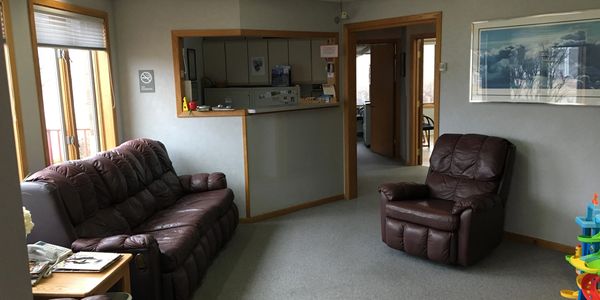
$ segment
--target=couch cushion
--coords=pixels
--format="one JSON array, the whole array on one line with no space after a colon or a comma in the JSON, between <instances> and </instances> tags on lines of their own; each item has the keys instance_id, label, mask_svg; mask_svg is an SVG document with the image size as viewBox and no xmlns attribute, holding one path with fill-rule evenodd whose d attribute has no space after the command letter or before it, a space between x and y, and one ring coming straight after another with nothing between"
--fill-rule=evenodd
<instances>
[{"instance_id":1,"label":"couch cushion","mask_svg":"<svg viewBox=\"0 0 600 300\"><path fill-rule=\"evenodd\" d=\"M145 233L151 235L157 240L161 254L160 256L161 270L162 273L166 273L171 272L184 263L198 243L200 238L196 228L192 226L180 226L182 227L171 228L149 232Z\"/></svg>"},{"instance_id":2,"label":"couch cushion","mask_svg":"<svg viewBox=\"0 0 600 300\"><path fill-rule=\"evenodd\" d=\"M229 189L223 189L205 192L189 194L183 197L173 205L156 213L138 227L133 232L140 233L184 226L195 226L201 235L207 231L214 222L228 210L233 201L233 192Z\"/></svg>"},{"instance_id":3,"label":"couch cushion","mask_svg":"<svg viewBox=\"0 0 600 300\"><path fill-rule=\"evenodd\" d=\"M213 210L214 209L218 212L218 216L224 215L229 209L234 200L234 196L232 190L228 188L224 189L221 189L203 192L201 193L195 193L189 194L181 198L173 207L177 207L182 209L189 208L197 208Z\"/></svg>"},{"instance_id":4,"label":"couch cushion","mask_svg":"<svg viewBox=\"0 0 600 300\"><path fill-rule=\"evenodd\" d=\"M451 214L454 201L435 199L423 199L421 200L412 200L392 201L385 203L385 210L386 216L399 220L447 231L454 231L458 228L459 222L459 216Z\"/></svg>"}]
</instances>

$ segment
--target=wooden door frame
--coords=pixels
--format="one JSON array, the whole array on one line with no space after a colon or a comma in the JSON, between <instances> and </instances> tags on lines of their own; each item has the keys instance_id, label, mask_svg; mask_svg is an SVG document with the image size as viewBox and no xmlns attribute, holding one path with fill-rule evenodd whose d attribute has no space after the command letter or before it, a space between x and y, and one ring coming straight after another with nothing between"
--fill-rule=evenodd
<instances>
[{"instance_id":1,"label":"wooden door frame","mask_svg":"<svg viewBox=\"0 0 600 300\"><path fill-rule=\"evenodd\" d=\"M357 198L357 161L356 136L356 33L363 31L382 29L429 23L434 23L436 30L436 66L439 66L441 55L441 46L442 12L431 12L422 14L354 23L344 24L343 35L344 47L346 56L345 59L344 92L345 98L344 113L344 194L346 199ZM439 100L440 88L440 79L439 69L436 68L435 76L434 97ZM436 129L433 134L438 134ZM414 133L414 129L409 131Z\"/></svg>"},{"instance_id":2,"label":"wooden door frame","mask_svg":"<svg viewBox=\"0 0 600 300\"><path fill-rule=\"evenodd\" d=\"M436 38L436 33L425 33L423 34L412 35L410 38L411 51L411 72L412 84L410 96L410 100L412 103L410 111L412 118L412 128L413 130L410 136L410 146L409 159L406 164L413 165L418 165L422 164L422 154L420 161L418 153L422 148L422 139L423 131L421 130L423 115L422 111L423 105L419 94L422 93L422 66L417 56L418 50L419 52L417 41L427 39ZM434 94L434 117L435 117L433 138L434 136L434 143L438 136L439 118L439 100ZM439 70L434 71L435 81L435 85L437 85ZM435 65L440 66L436 55L436 60ZM436 51L437 49L437 39L436 41Z\"/></svg>"}]
</instances>

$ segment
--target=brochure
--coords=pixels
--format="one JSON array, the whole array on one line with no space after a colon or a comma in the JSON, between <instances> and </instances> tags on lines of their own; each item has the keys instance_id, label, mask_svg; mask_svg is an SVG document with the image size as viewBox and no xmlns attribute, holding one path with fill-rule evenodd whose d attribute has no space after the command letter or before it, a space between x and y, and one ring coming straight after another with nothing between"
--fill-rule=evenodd
<instances>
[{"instance_id":1,"label":"brochure","mask_svg":"<svg viewBox=\"0 0 600 300\"><path fill-rule=\"evenodd\" d=\"M118 253L96 252L87 252L83 251L81 252L77 252L58 264L54 268L54 272L101 272L122 256Z\"/></svg>"}]
</instances>

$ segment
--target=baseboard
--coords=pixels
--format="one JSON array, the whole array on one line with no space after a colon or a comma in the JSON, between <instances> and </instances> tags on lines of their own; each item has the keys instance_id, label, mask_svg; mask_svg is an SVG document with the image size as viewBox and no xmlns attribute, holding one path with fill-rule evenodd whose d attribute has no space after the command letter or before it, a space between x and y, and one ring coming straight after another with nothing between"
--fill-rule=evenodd
<instances>
[{"instance_id":1,"label":"baseboard","mask_svg":"<svg viewBox=\"0 0 600 300\"><path fill-rule=\"evenodd\" d=\"M288 214L304 209L313 207L340 200L344 200L344 194L338 195L321 199L304 203L286 208L267 213L254 216L247 218L241 218L239 223L253 223L276 217L282 216Z\"/></svg>"},{"instance_id":2,"label":"baseboard","mask_svg":"<svg viewBox=\"0 0 600 300\"><path fill-rule=\"evenodd\" d=\"M574 246L571 246L558 243L541 239L519 234L510 232L505 232L504 237L508 240L510 240L523 243L532 244L540 247L554 250L568 254L574 254Z\"/></svg>"}]
</instances>

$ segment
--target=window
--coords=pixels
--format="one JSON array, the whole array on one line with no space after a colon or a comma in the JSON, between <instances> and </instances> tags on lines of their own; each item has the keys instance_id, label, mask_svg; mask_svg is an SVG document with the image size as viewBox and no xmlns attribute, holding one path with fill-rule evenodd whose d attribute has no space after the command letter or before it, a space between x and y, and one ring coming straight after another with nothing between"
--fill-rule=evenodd
<instances>
[{"instance_id":1,"label":"window","mask_svg":"<svg viewBox=\"0 0 600 300\"><path fill-rule=\"evenodd\" d=\"M433 104L435 101L434 97L435 75L435 39L425 39L423 45L423 104Z\"/></svg>"},{"instance_id":2,"label":"window","mask_svg":"<svg viewBox=\"0 0 600 300\"><path fill-rule=\"evenodd\" d=\"M11 106L13 121L13 126L16 150L18 169L20 178L23 178L27 172L27 170L22 129L22 125L18 92L18 86L15 79L16 73L14 67L14 55L11 32L9 27L10 23L8 4L7 0L0 0L0 24L2 35L2 45L4 49L5 57L5 61L7 69L9 91L11 102Z\"/></svg>"},{"instance_id":3,"label":"window","mask_svg":"<svg viewBox=\"0 0 600 300\"><path fill-rule=\"evenodd\" d=\"M116 145L116 133L110 69L110 63L107 42L106 13L94 11L64 4L49 5L50 1L43 1L44 4L33 4L40 85L42 92L42 102L47 143L48 163L55 163L89 156Z\"/></svg>"}]
</instances>

